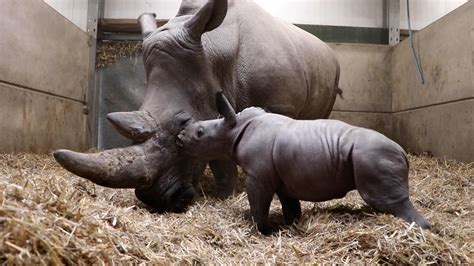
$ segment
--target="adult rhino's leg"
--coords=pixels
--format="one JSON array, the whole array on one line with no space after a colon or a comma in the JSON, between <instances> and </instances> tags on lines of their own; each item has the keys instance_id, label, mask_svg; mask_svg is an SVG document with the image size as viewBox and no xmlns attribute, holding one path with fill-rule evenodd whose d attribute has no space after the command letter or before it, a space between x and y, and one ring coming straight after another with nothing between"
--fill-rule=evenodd
<instances>
[{"instance_id":1,"label":"adult rhino's leg","mask_svg":"<svg viewBox=\"0 0 474 266\"><path fill-rule=\"evenodd\" d=\"M213 172L216 184L215 195L219 198L226 198L233 194L237 186L238 179L238 175L237 166L234 162L230 161L216 160L209 163L212 172Z\"/></svg>"},{"instance_id":2,"label":"adult rhino's leg","mask_svg":"<svg viewBox=\"0 0 474 266\"><path fill-rule=\"evenodd\" d=\"M285 221L286 224L289 225L293 223L295 219L299 219L301 216L301 208L299 200L288 197L285 195L281 193L277 193L279 199L282 205L282 209Z\"/></svg>"}]
</instances>

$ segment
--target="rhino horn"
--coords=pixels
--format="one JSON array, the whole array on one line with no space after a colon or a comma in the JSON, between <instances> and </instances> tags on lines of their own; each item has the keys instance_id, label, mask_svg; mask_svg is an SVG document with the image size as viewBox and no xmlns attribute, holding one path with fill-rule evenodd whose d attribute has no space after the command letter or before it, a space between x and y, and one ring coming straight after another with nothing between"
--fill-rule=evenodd
<instances>
[{"instance_id":1,"label":"rhino horn","mask_svg":"<svg viewBox=\"0 0 474 266\"><path fill-rule=\"evenodd\" d=\"M85 154L62 149L54 151L53 155L59 164L71 172L77 175L85 178L99 185L114 188L138 188L151 185L152 175L148 168L149 163L146 156L144 149L138 145L129 147L109 150L93 154Z\"/></svg>"},{"instance_id":2,"label":"rhino horn","mask_svg":"<svg viewBox=\"0 0 474 266\"><path fill-rule=\"evenodd\" d=\"M148 112L144 111L135 111L131 112L122 112L108 113L107 118L113 125L120 134L127 138L137 142L142 142L152 137L157 130L157 126L154 119Z\"/></svg>"},{"instance_id":3,"label":"rhino horn","mask_svg":"<svg viewBox=\"0 0 474 266\"><path fill-rule=\"evenodd\" d=\"M156 29L157 29L156 14L154 13L145 13L141 15L140 15L138 19L138 20L141 30L143 38L145 38L149 35Z\"/></svg>"}]
</instances>

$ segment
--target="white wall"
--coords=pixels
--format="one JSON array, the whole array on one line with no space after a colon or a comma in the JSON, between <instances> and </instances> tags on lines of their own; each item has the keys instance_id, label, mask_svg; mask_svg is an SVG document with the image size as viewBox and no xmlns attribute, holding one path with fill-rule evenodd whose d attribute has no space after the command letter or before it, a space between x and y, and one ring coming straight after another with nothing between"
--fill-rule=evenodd
<instances>
[{"instance_id":1,"label":"white wall","mask_svg":"<svg viewBox=\"0 0 474 266\"><path fill-rule=\"evenodd\" d=\"M384 0L255 0L262 6L275 16L281 17L294 23L343 26L371 27L384 28ZM423 28L465 3L467 0L410 0L411 22L412 28L418 30ZM400 0L400 26L403 30L408 28L407 17L406 0Z\"/></svg>"},{"instance_id":2,"label":"white wall","mask_svg":"<svg viewBox=\"0 0 474 266\"><path fill-rule=\"evenodd\" d=\"M105 0L105 10L104 14L105 18L138 18L138 16L145 12L154 12L157 14L157 18L162 19L167 19L171 18L175 16L178 10L182 0Z\"/></svg>"},{"instance_id":3,"label":"white wall","mask_svg":"<svg viewBox=\"0 0 474 266\"><path fill-rule=\"evenodd\" d=\"M384 28L384 9L383 0L255 0L262 6L275 16L281 17L293 23L324 25L368 27ZM158 18L167 19L175 15L182 0L105 0L105 18L137 18L142 12L155 12ZM410 0L410 6L413 29L421 29L468 1L466 0ZM87 10L87 0L44 0L51 6L83 30L86 28ZM407 29L406 0L401 0L401 12L400 16L402 29Z\"/></svg>"},{"instance_id":4,"label":"white wall","mask_svg":"<svg viewBox=\"0 0 474 266\"><path fill-rule=\"evenodd\" d=\"M411 22L412 28L418 30L423 28L427 26L433 22L467 2L469 0L410 0L410 10ZM408 29L406 2L406 0L401 0L400 9L400 28L404 29Z\"/></svg>"},{"instance_id":5,"label":"white wall","mask_svg":"<svg viewBox=\"0 0 474 266\"><path fill-rule=\"evenodd\" d=\"M88 0L43 0L45 2L73 23L84 31L86 31L87 23L87 18ZM132 3L135 0L131 0Z\"/></svg>"},{"instance_id":6,"label":"white wall","mask_svg":"<svg viewBox=\"0 0 474 266\"><path fill-rule=\"evenodd\" d=\"M326 25L347 26L374 27L383 27L384 19L384 9L383 0L255 0L263 7L272 14L276 16L281 17L293 23L306 24Z\"/></svg>"}]
</instances>

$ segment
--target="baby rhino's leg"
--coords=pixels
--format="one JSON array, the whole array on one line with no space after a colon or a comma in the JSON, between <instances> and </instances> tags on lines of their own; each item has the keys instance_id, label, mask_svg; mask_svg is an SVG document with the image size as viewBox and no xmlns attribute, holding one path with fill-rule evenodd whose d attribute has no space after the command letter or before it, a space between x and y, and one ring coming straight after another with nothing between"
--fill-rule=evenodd
<instances>
[{"instance_id":1,"label":"baby rhino's leg","mask_svg":"<svg viewBox=\"0 0 474 266\"><path fill-rule=\"evenodd\" d=\"M267 185L259 179L249 175L246 175L246 189L250 206L250 213L253 220L256 224L258 229L262 234L267 235L273 232L267 222L270 205L274 194L274 189Z\"/></svg>"},{"instance_id":2,"label":"baby rhino's leg","mask_svg":"<svg viewBox=\"0 0 474 266\"><path fill-rule=\"evenodd\" d=\"M286 224L289 225L293 223L295 219L299 219L301 216L301 208L299 200L288 197L281 193L277 193L277 194L282 205L282 209L285 221Z\"/></svg>"},{"instance_id":3,"label":"baby rhino's leg","mask_svg":"<svg viewBox=\"0 0 474 266\"><path fill-rule=\"evenodd\" d=\"M371 206L379 211L389 213L401 218L409 222L414 222L423 228L430 229L430 225L427 221L414 207L409 198L408 179L408 166L402 153L398 154L394 151L386 150L382 153L376 150L365 149L365 150L354 153L352 157L354 170L354 176L357 189L362 198Z\"/></svg>"}]
</instances>

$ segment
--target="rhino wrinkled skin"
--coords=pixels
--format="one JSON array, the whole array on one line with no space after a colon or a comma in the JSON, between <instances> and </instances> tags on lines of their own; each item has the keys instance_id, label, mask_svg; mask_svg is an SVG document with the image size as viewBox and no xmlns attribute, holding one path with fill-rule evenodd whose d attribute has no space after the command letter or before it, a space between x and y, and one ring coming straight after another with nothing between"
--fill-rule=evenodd
<instances>
[{"instance_id":1,"label":"rhino wrinkled skin","mask_svg":"<svg viewBox=\"0 0 474 266\"><path fill-rule=\"evenodd\" d=\"M177 135L186 124L196 120L214 119L218 116L215 104L215 92L223 90L236 110L241 110L250 106L260 106L272 112L299 119L328 118L338 91L339 67L336 57L329 47L317 38L290 24L274 18L252 1L209 0L205 1L183 1L177 15L166 24L157 28L154 14L143 14L139 19L143 37L143 55L147 80L147 89L144 102L138 111L111 113L107 118L122 135L134 141L134 146L103 151L96 154L85 154L64 150L57 150L54 154L57 161L68 170L97 184L114 188L134 188L137 198L159 211L183 211L193 199L198 178L208 162L215 177L217 196L225 197L231 194L236 183L237 171L235 163L223 160L208 161L198 157L194 158L180 152L175 144Z\"/></svg>"},{"instance_id":2,"label":"rhino wrinkled skin","mask_svg":"<svg viewBox=\"0 0 474 266\"><path fill-rule=\"evenodd\" d=\"M337 120L295 120L281 115L268 113L259 108L249 108L236 115L225 97L219 94L217 106L225 118L203 121L196 121L188 124L178 136L177 144L188 154L209 159L230 159L241 166L246 175L246 186L252 217L261 233L268 233L267 218L270 205L275 192L281 202L285 221L290 224L301 215L299 200L318 202L344 197L348 191L357 189L362 198L371 206L377 210L393 214L409 222L414 222L424 228L430 228L429 224L414 208L409 198L408 185L408 161L404 150L396 143L376 131L353 126Z\"/></svg>"}]
</instances>

